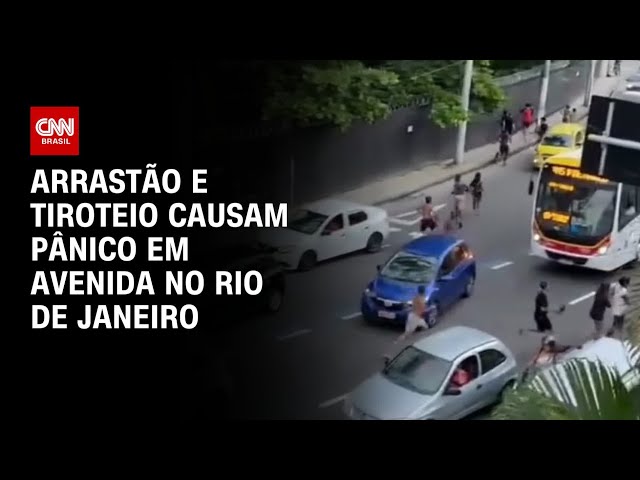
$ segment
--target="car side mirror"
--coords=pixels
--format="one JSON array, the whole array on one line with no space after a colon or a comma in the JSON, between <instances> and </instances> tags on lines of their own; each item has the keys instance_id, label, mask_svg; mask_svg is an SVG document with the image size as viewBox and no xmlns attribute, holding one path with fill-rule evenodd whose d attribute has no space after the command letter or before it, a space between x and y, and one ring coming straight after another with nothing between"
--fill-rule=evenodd
<instances>
[{"instance_id":1,"label":"car side mirror","mask_svg":"<svg viewBox=\"0 0 640 480\"><path fill-rule=\"evenodd\" d=\"M445 389L444 394L446 396L458 396L462 393L460 389L450 386Z\"/></svg>"}]
</instances>

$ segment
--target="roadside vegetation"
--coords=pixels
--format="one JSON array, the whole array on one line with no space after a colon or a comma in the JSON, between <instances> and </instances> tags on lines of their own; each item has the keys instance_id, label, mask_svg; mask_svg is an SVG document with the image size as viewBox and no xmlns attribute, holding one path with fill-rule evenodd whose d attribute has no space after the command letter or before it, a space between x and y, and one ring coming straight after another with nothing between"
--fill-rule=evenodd
<instances>
[{"instance_id":1,"label":"roadside vegetation","mask_svg":"<svg viewBox=\"0 0 640 480\"><path fill-rule=\"evenodd\" d=\"M629 391L624 385L625 379L620 375L614 374L599 363L573 360L562 366L568 382L576 394L576 405L572 406L562 380L558 375L539 380L547 391L557 390L563 398L563 403L542 394L532 388L531 383L527 383L506 395L503 402L492 413L492 419L507 420L640 420L640 385ZM636 360L636 369L640 368L640 266L636 265L630 274L631 280L631 307L627 315L627 337L630 356ZM589 380L589 376L594 379L593 386Z\"/></svg>"}]
</instances>

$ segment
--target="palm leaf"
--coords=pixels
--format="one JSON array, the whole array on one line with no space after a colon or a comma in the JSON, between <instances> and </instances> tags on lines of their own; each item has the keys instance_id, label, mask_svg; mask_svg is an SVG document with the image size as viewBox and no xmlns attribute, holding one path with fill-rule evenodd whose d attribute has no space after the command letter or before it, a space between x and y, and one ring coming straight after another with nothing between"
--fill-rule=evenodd
<instances>
[{"instance_id":1,"label":"palm leaf","mask_svg":"<svg viewBox=\"0 0 640 480\"><path fill-rule=\"evenodd\" d=\"M553 420L559 419L576 420L636 420L640 419L636 394L627 390L623 378L615 371L598 362L593 362L580 359L574 359L549 369L537 375L530 381L506 395L503 403L493 413L493 419L530 420L538 419Z\"/></svg>"}]
</instances>

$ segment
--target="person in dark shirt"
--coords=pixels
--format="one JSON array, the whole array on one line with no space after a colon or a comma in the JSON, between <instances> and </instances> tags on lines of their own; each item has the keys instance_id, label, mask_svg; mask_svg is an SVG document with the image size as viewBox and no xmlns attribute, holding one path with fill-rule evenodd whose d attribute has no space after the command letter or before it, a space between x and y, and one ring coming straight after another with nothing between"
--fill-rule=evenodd
<instances>
[{"instance_id":1,"label":"person in dark shirt","mask_svg":"<svg viewBox=\"0 0 640 480\"><path fill-rule=\"evenodd\" d=\"M551 322L548 315L549 311L549 304L547 294L547 289L548 285L546 281L542 281L539 286L539 290L535 298L534 320L536 324L536 329L531 331L539 333L552 333L553 329ZM563 313L565 310L565 306L561 305L556 313ZM525 331L521 329L520 332L521 334Z\"/></svg>"},{"instance_id":2,"label":"person in dark shirt","mask_svg":"<svg viewBox=\"0 0 640 480\"><path fill-rule=\"evenodd\" d=\"M606 283L602 283L596 292L593 304L590 311L590 316L594 322L595 326L594 339L602 338L603 334L603 322L606 309L611 307L609 296L610 290L610 284Z\"/></svg>"},{"instance_id":3,"label":"person in dark shirt","mask_svg":"<svg viewBox=\"0 0 640 480\"><path fill-rule=\"evenodd\" d=\"M509 155L510 149L511 136L506 132L504 131L500 133L499 140L499 155L502 159L502 165L506 167L506 161Z\"/></svg>"},{"instance_id":4,"label":"person in dark shirt","mask_svg":"<svg viewBox=\"0 0 640 480\"><path fill-rule=\"evenodd\" d=\"M481 178L481 173L477 172L474 177L470 184L470 188L472 196L472 204L474 212L478 213L483 191L483 186Z\"/></svg>"},{"instance_id":5,"label":"person in dark shirt","mask_svg":"<svg viewBox=\"0 0 640 480\"><path fill-rule=\"evenodd\" d=\"M539 137L538 142L540 143L544 137L548 130L548 126L546 117L542 117L540 124L537 131Z\"/></svg>"},{"instance_id":6,"label":"person in dark shirt","mask_svg":"<svg viewBox=\"0 0 640 480\"><path fill-rule=\"evenodd\" d=\"M504 109L501 119L500 123L501 127L501 132L505 132L511 136L514 131L514 120L510 112Z\"/></svg>"}]
</instances>

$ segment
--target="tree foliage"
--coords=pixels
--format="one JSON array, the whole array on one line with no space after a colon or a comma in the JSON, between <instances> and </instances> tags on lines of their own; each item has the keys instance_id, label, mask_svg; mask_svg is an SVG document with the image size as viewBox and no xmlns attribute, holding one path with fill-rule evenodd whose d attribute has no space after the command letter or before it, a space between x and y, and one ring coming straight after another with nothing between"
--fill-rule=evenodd
<instances>
[{"instance_id":1,"label":"tree foliage","mask_svg":"<svg viewBox=\"0 0 640 480\"><path fill-rule=\"evenodd\" d=\"M492 419L503 420L640 420L640 405L638 397L640 393L638 387L628 391L626 384L628 379L600 363L577 359L574 359L549 370L548 375L536 375L532 380L505 394L503 401L492 414ZM638 361L638 347L630 347L629 356L635 359L636 369L640 368Z\"/></svg>"},{"instance_id":2,"label":"tree foliage","mask_svg":"<svg viewBox=\"0 0 640 480\"><path fill-rule=\"evenodd\" d=\"M420 104L426 106L429 115L441 127L453 126L466 119L460 100L464 61L442 60L379 60L366 62L353 60L349 61L325 61L279 62L270 67L267 94L263 110L265 118L301 126L322 125L334 125L344 130L357 121L372 123L386 117L395 109L405 106ZM490 61L475 61L470 108L471 115L494 111L502 105L505 99L503 92L496 84Z\"/></svg>"}]
</instances>

